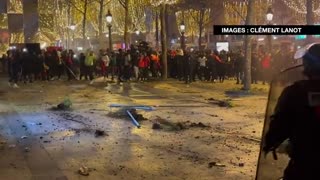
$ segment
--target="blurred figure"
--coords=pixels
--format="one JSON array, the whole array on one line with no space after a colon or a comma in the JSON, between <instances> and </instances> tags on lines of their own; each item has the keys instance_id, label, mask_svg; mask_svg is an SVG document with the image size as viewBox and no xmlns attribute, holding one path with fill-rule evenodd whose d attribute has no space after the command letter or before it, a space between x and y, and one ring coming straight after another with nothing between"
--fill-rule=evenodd
<instances>
[{"instance_id":1,"label":"blurred figure","mask_svg":"<svg viewBox=\"0 0 320 180\"><path fill-rule=\"evenodd\" d=\"M118 78L118 83L124 82L123 81L122 79L124 74L124 69L125 55L122 49L117 50L119 51L119 52L116 57L117 70Z\"/></svg>"},{"instance_id":2,"label":"blurred figure","mask_svg":"<svg viewBox=\"0 0 320 180\"><path fill-rule=\"evenodd\" d=\"M17 86L19 73L21 71L20 60L20 55L19 51L9 51L8 59L9 71L9 83L10 87L12 85L13 88L19 88L18 84Z\"/></svg>"},{"instance_id":3,"label":"blurred figure","mask_svg":"<svg viewBox=\"0 0 320 180\"><path fill-rule=\"evenodd\" d=\"M6 54L3 54L1 60L2 68L2 72L5 73L7 72L7 58Z\"/></svg>"},{"instance_id":4,"label":"blurred figure","mask_svg":"<svg viewBox=\"0 0 320 180\"><path fill-rule=\"evenodd\" d=\"M86 64L85 66L85 61L86 57L84 53L80 53L79 57L80 65L80 75L79 79L82 80L83 75L85 78L85 80L88 80L87 73Z\"/></svg>"},{"instance_id":5,"label":"blurred figure","mask_svg":"<svg viewBox=\"0 0 320 180\"><path fill-rule=\"evenodd\" d=\"M135 79L136 80L138 81L139 75L139 52L137 49L136 51L131 54L133 54L132 57L132 61L133 71Z\"/></svg>"},{"instance_id":6,"label":"blurred figure","mask_svg":"<svg viewBox=\"0 0 320 180\"><path fill-rule=\"evenodd\" d=\"M223 83L225 79L226 73L226 62L228 57L227 56L227 52L224 50L222 50L220 54L220 56L216 50L215 53L215 54L217 62L217 72L218 78L220 83Z\"/></svg>"},{"instance_id":7,"label":"blurred figure","mask_svg":"<svg viewBox=\"0 0 320 180\"><path fill-rule=\"evenodd\" d=\"M107 53L108 52L104 52L101 58L101 62L100 63L102 76L104 77L104 81L107 77L108 79L108 73L109 69L110 59Z\"/></svg>"},{"instance_id":8,"label":"blurred figure","mask_svg":"<svg viewBox=\"0 0 320 180\"><path fill-rule=\"evenodd\" d=\"M115 53L113 52L114 51L110 52L110 57L109 55L110 60L110 64L109 65L111 73L111 80L114 81L114 77L117 72L117 61Z\"/></svg>"},{"instance_id":9,"label":"blurred figure","mask_svg":"<svg viewBox=\"0 0 320 180\"><path fill-rule=\"evenodd\" d=\"M252 55L251 64L252 80L252 84L256 84L258 83L258 79L259 65L258 55L257 52L253 52Z\"/></svg>"},{"instance_id":10,"label":"blurred figure","mask_svg":"<svg viewBox=\"0 0 320 180\"><path fill-rule=\"evenodd\" d=\"M176 53L175 59L177 66L177 76L178 80L182 81L184 77L183 72L183 67L184 57L184 53L182 49L178 49Z\"/></svg>"},{"instance_id":11,"label":"blurred figure","mask_svg":"<svg viewBox=\"0 0 320 180\"><path fill-rule=\"evenodd\" d=\"M145 81L148 80L148 72L150 64L150 60L146 53L142 53L139 61L139 69L140 71L139 78L141 81Z\"/></svg>"},{"instance_id":12,"label":"blurred figure","mask_svg":"<svg viewBox=\"0 0 320 180\"><path fill-rule=\"evenodd\" d=\"M204 79L202 78L204 78L206 70L207 59L204 54L204 53L201 52L198 58L199 66L199 71L198 76L199 74L199 78L202 82Z\"/></svg>"},{"instance_id":13,"label":"blurred figure","mask_svg":"<svg viewBox=\"0 0 320 180\"><path fill-rule=\"evenodd\" d=\"M65 68L66 73L67 71L68 81L69 81L73 79L74 78L76 77L73 77L74 74L72 70L73 67L72 66L74 62L74 54L72 50L67 51L69 52L65 52L63 60L64 60Z\"/></svg>"},{"instance_id":14,"label":"blurred figure","mask_svg":"<svg viewBox=\"0 0 320 180\"><path fill-rule=\"evenodd\" d=\"M85 58L86 74L86 76L89 76L90 82L90 84L93 84L94 83L93 79L94 80L93 74L94 70L94 65L96 60L93 51L89 51Z\"/></svg>"},{"instance_id":15,"label":"blurred figure","mask_svg":"<svg viewBox=\"0 0 320 180\"><path fill-rule=\"evenodd\" d=\"M240 50L238 57L236 58L234 64L234 68L236 79L236 84L241 84L239 83L243 84L244 73L244 69L245 57L243 51Z\"/></svg>"}]
</instances>

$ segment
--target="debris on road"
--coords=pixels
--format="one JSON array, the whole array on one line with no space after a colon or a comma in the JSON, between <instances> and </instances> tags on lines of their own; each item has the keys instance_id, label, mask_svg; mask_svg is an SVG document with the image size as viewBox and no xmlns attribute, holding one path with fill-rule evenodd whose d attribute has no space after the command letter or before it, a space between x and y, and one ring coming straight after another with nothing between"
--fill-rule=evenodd
<instances>
[{"instance_id":1,"label":"debris on road","mask_svg":"<svg viewBox=\"0 0 320 180\"><path fill-rule=\"evenodd\" d=\"M158 129L156 130L163 129L169 131L177 131L184 130L190 128L208 128L211 126L203 124L202 122L194 123L190 123L190 121L182 122L176 122L178 123L171 122L167 120L160 118L162 117L158 117L155 119L155 123L153 123L152 129Z\"/></svg>"},{"instance_id":2,"label":"debris on road","mask_svg":"<svg viewBox=\"0 0 320 180\"><path fill-rule=\"evenodd\" d=\"M22 136L21 139L27 139L27 136Z\"/></svg>"},{"instance_id":3,"label":"debris on road","mask_svg":"<svg viewBox=\"0 0 320 180\"><path fill-rule=\"evenodd\" d=\"M231 99L223 100L219 100L212 98L208 98L210 99L205 99L208 101L213 104L218 105L220 107L226 107L230 108L235 106L234 105L231 101Z\"/></svg>"},{"instance_id":4,"label":"debris on road","mask_svg":"<svg viewBox=\"0 0 320 180\"><path fill-rule=\"evenodd\" d=\"M7 142L3 140L4 141L0 141L0 144L3 145L7 143Z\"/></svg>"},{"instance_id":5,"label":"debris on road","mask_svg":"<svg viewBox=\"0 0 320 180\"><path fill-rule=\"evenodd\" d=\"M108 135L104 132L106 131L100 130L96 130L95 133L95 137L98 137Z\"/></svg>"},{"instance_id":6,"label":"debris on road","mask_svg":"<svg viewBox=\"0 0 320 180\"><path fill-rule=\"evenodd\" d=\"M208 164L208 168L212 168L213 166L220 167L226 167L226 165L215 162L211 162Z\"/></svg>"},{"instance_id":7,"label":"debris on road","mask_svg":"<svg viewBox=\"0 0 320 180\"><path fill-rule=\"evenodd\" d=\"M153 122L152 129L162 129L161 126L161 124L157 122L155 122L154 124Z\"/></svg>"},{"instance_id":8,"label":"debris on road","mask_svg":"<svg viewBox=\"0 0 320 180\"><path fill-rule=\"evenodd\" d=\"M70 110L72 105L72 103L70 99L68 98L66 98L66 99L55 107L52 107L51 110L62 110L62 111L66 110Z\"/></svg>"},{"instance_id":9,"label":"debris on road","mask_svg":"<svg viewBox=\"0 0 320 180\"><path fill-rule=\"evenodd\" d=\"M244 167L244 163L239 163L239 167Z\"/></svg>"},{"instance_id":10,"label":"debris on road","mask_svg":"<svg viewBox=\"0 0 320 180\"><path fill-rule=\"evenodd\" d=\"M128 111L132 114L132 116L138 121L140 121L149 120L143 116L143 115L138 113L136 109L132 109Z\"/></svg>"},{"instance_id":11,"label":"debris on road","mask_svg":"<svg viewBox=\"0 0 320 180\"><path fill-rule=\"evenodd\" d=\"M139 123L136 118L137 116L137 115L136 113L136 117L132 114L132 112L136 112L136 110L134 111L130 110L132 111L128 110L126 111L129 116L131 119L134 125L138 127L139 129L141 127Z\"/></svg>"},{"instance_id":12,"label":"debris on road","mask_svg":"<svg viewBox=\"0 0 320 180\"><path fill-rule=\"evenodd\" d=\"M190 127L198 127L202 128L211 127L207 125L206 125L201 122L197 122L199 123L192 123L191 122Z\"/></svg>"},{"instance_id":13,"label":"debris on road","mask_svg":"<svg viewBox=\"0 0 320 180\"><path fill-rule=\"evenodd\" d=\"M85 176L89 176L89 169L87 167L83 166L79 168L78 173L81 175Z\"/></svg>"},{"instance_id":14,"label":"debris on road","mask_svg":"<svg viewBox=\"0 0 320 180\"><path fill-rule=\"evenodd\" d=\"M29 152L30 150L30 148L29 147L25 147L24 150L25 152Z\"/></svg>"},{"instance_id":15,"label":"debris on road","mask_svg":"<svg viewBox=\"0 0 320 180\"><path fill-rule=\"evenodd\" d=\"M150 106L136 105L126 105L116 104L112 104L108 107L112 108L116 108L131 109L135 109L139 110L152 111L156 109Z\"/></svg>"},{"instance_id":16,"label":"debris on road","mask_svg":"<svg viewBox=\"0 0 320 180\"><path fill-rule=\"evenodd\" d=\"M9 144L9 148L15 148L17 146L14 144L10 145Z\"/></svg>"}]
</instances>

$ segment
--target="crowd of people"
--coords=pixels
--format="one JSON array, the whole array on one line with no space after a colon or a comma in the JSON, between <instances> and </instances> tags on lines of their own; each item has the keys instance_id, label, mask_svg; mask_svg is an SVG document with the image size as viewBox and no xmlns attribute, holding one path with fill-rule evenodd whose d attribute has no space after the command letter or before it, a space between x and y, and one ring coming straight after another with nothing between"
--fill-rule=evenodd
<instances>
[{"instance_id":1,"label":"crowd of people","mask_svg":"<svg viewBox=\"0 0 320 180\"><path fill-rule=\"evenodd\" d=\"M16 50L9 50L1 59L3 71L8 73L10 86L18 88L18 82L31 83L36 80L45 80L47 81L60 79L65 74L68 80L79 79L89 80L91 85L97 77L102 77L106 80L109 78L120 83L126 81L146 81L151 78L155 79L162 77L163 62L161 58L161 53L153 50L141 50L132 46L129 50L120 49L116 51L102 50L96 53L91 50L77 54L72 50L50 49L42 50L38 54L35 50L30 52L26 49ZM167 57L168 77L187 83L191 83L197 81L218 82L223 83L225 79L235 79L237 84L243 83L245 67L245 56L242 50L228 52L223 50L219 52L210 50L202 51L187 50L178 49L168 51ZM260 48L252 53L252 62L251 66L252 76L252 83L258 83L258 81L265 83L271 80L272 75L280 71L292 59L290 53L282 51L278 51L272 55Z\"/></svg>"}]
</instances>

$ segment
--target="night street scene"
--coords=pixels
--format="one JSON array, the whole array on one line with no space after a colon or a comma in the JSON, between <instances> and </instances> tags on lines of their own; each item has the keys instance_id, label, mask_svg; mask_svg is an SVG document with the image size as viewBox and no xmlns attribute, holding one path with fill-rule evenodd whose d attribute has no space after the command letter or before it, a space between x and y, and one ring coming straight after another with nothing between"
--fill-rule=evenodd
<instances>
[{"instance_id":1,"label":"night street scene","mask_svg":"<svg viewBox=\"0 0 320 180\"><path fill-rule=\"evenodd\" d=\"M279 35L214 35L214 25L320 25L320 0L100 0L0 0L0 180L214 180L292 180L319 179L320 123L320 35Z\"/></svg>"}]
</instances>

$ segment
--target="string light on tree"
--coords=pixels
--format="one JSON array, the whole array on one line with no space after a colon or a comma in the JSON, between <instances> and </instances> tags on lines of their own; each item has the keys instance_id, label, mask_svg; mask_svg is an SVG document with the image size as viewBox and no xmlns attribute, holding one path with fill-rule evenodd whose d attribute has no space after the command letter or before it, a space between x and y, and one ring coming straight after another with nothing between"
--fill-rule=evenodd
<instances>
[{"instance_id":1,"label":"string light on tree","mask_svg":"<svg viewBox=\"0 0 320 180\"><path fill-rule=\"evenodd\" d=\"M282 0L285 4L288 7L298 13L303 14L307 14L306 5L306 0L298 0L294 1L290 0ZM320 4L318 0L313 0L314 8L317 4L319 6L315 9L313 9L314 14L318 16L320 16Z\"/></svg>"}]
</instances>

